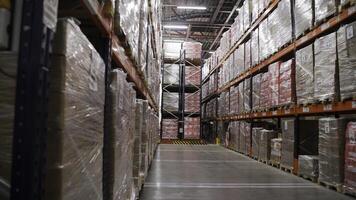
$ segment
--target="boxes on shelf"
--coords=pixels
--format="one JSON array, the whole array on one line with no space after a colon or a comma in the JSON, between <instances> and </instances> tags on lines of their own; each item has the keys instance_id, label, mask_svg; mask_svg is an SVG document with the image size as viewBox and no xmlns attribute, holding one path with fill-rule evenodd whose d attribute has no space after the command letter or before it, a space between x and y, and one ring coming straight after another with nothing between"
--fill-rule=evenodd
<instances>
[{"instance_id":1,"label":"boxes on shelf","mask_svg":"<svg viewBox=\"0 0 356 200\"><path fill-rule=\"evenodd\" d=\"M244 32L250 27L252 14L252 2L251 0L247 0L243 2L242 10L243 18L243 28Z\"/></svg>"},{"instance_id":2,"label":"boxes on shelf","mask_svg":"<svg viewBox=\"0 0 356 200\"><path fill-rule=\"evenodd\" d=\"M259 46L259 61L263 61L264 60L268 57L270 49L269 45L270 41L270 37L268 27L268 19L264 19L259 25L258 32L259 30L259 44L262 44L260 45Z\"/></svg>"},{"instance_id":3,"label":"boxes on shelf","mask_svg":"<svg viewBox=\"0 0 356 200\"><path fill-rule=\"evenodd\" d=\"M142 104L143 104L142 108L142 118L146 120L143 120L142 122L141 145L141 160L140 175L140 179L143 180L147 177L149 165L148 155L149 155L148 149L149 145L148 146L149 138L149 130L148 132L149 123L147 119L149 114L148 103L147 101L143 101ZM159 124L158 121L157 124Z\"/></svg>"},{"instance_id":4,"label":"boxes on shelf","mask_svg":"<svg viewBox=\"0 0 356 200\"><path fill-rule=\"evenodd\" d=\"M314 0L315 21L315 24L318 24L329 17L335 14L336 13L339 0Z\"/></svg>"},{"instance_id":5,"label":"boxes on shelf","mask_svg":"<svg viewBox=\"0 0 356 200\"><path fill-rule=\"evenodd\" d=\"M279 3L277 8L275 12L277 12L278 20L279 24L278 25L279 33L276 46L278 49L280 48L291 41L293 36L292 32L292 25L291 0L281 0Z\"/></svg>"},{"instance_id":6,"label":"boxes on shelf","mask_svg":"<svg viewBox=\"0 0 356 200\"><path fill-rule=\"evenodd\" d=\"M355 63L356 57L356 21L351 23L343 26L337 31L337 40L338 58L339 72L340 90L340 94L341 100L352 99L356 99L356 61Z\"/></svg>"},{"instance_id":7,"label":"boxes on shelf","mask_svg":"<svg viewBox=\"0 0 356 200\"><path fill-rule=\"evenodd\" d=\"M251 91L252 93L251 88L251 78L248 78L244 80L244 95L243 99L244 103L244 112L250 112L251 110Z\"/></svg>"},{"instance_id":8,"label":"boxes on shelf","mask_svg":"<svg viewBox=\"0 0 356 200\"><path fill-rule=\"evenodd\" d=\"M182 43L180 42L164 42L163 45L163 49L164 49L163 53L164 59L167 59L176 60L180 59L181 53Z\"/></svg>"},{"instance_id":9,"label":"boxes on shelf","mask_svg":"<svg viewBox=\"0 0 356 200\"><path fill-rule=\"evenodd\" d=\"M296 51L296 93L297 103L300 104L308 104L313 102L314 96L314 51L313 44L312 44Z\"/></svg>"},{"instance_id":10,"label":"boxes on shelf","mask_svg":"<svg viewBox=\"0 0 356 200\"><path fill-rule=\"evenodd\" d=\"M296 38L297 38L307 31L311 29L313 25L313 15L314 17L313 10L313 1L307 0L295 0L294 12L295 26L295 34Z\"/></svg>"},{"instance_id":11,"label":"boxes on shelf","mask_svg":"<svg viewBox=\"0 0 356 200\"><path fill-rule=\"evenodd\" d=\"M258 64L259 64L259 32L257 27L252 33L251 40L251 65L252 67Z\"/></svg>"},{"instance_id":12,"label":"boxes on shelf","mask_svg":"<svg viewBox=\"0 0 356 200\"><path fill-rule=\"evenodd\" d=\"M15 104L16 88L17 66L17 62L18 58L16 53L6 52L0 52L0 63L2 63L0 66L0 108L2 113L0 116L0 174L0 179L5 187L4 189L0 186L5 194L2 194L8 197L10 196L11 172L12 155L13 123L15 115ZM3 196L0 192L0 198Z\"/></svg>"},{"instance_id":13,"label":"boxes on shelf","mask_svg":"<svg viewBox=\"0 0 356 200\"><path fill-rule=\"evenodd\" d=\"M270 73L266 72L261 75L261 83L260 100L260 108L263 109L270 108L272 104L272 99L271 101L272 94L270 84L271 80L271 76Z\"/></svg>"},{"instance_id":14,"label":"boxes on shelf","mask_svg":"<svg viewBox=\"0 0 356 200\"><path fill-rule=\"evenodd\" d=\"M299 175L309 177L307 178L317 179L319 175L319 160L318 156L308 155L299 155L298 160L299 165L298 168L298 173Z\"/></svg>"},{"instance_id":15,"label":"boxes on shelf","mask_svg":"<svg viewBox=\"0 0 356 200\"><path fill-rule=\"evenodd\" d=\"M143 100L136 100L135 115L135 129L134 133L133 154L133 177L135 189L135 193L137 197L139 194L140 188L142 184L142 180L140 176L142 157L142 129L143 120L145 120L143 117Z\"/></svg>"},{"instance_id":16,"label":"boxes on shelf","mask_svg":"<svg viewBox=\"0 0 356 200\"><path fill-rule=\"evenodd\" d=\"M198 117L185 117L184 120L184 139L199 139L200 137L200 118Z\"/></svg>"},{"instance_id":17,"label":"boxes on shelf","mask_svg":"<svg viewBox=\"0 0 356 200\"><path fill-rule=\"evenodd\" d=\"M235 87L231 87L230 90L230 113L231 115L236 114L240 113L239 112L239 87L237 86Z\"/></svg>"},{"instance_id":18,"label":"boxes on shelf","mask_svg":"<svg viewBox=\"0 0 356 200\"><path fill-rule=\"evenodd\" d=\"M296 119L294 118L285 118L287 119L282 119L281 123L282 135L282 139L281 150L282 148L281 155L281 165L282 165L287 168L293 168L294 157L295 153L295 133Z\"/></svg>"},{"instance_id":19,"label":"boxes on shelf","mask_svg":"<svg viewBox=\"0 0 356 200\"><path fill-rule=\"evenodd\" d=\"M256 110L260 109L260 100L261 88L261 84L262 74L258 74L252 77L252 110Z\"/></svg>"},{"instance_id":20,"label":"boxes on shelf","mask_svg":"<svg viewBox=\"0 0 356 200\"><path fill-rule=\"evenodd\" d=\"M271 149L270 160L271 162L276 164L280 164L281 159L282 143L282 138L273 138L275 139L271 139Z\"/></svg>"},{"instance_id":21,"label":"boxes on shelf","mask_svg":"<svg viewBox=\"0 0 356 200\"><path fill-rule=\"evenodd\" d=\"M295 101L295 72L294 61L295 60L291 59L287 61L282 63L281 63L280 67L279 76L279 96L278 105L282 106L286 105L290 105L294 103Z\"/></svg>"},{"instance_id":22,"label":"boxes on shelf","mask_svg":"<svg viewBox=\"0 0 356 200\"><path fill-rule=\"evenodd\" d=\"M247 153L246 138L246 134L247 134L245 130L245 128L246 122L242 121L240 121L239 134L239 142L238 151L241 153L245 154Z\"/></svg>"},{"instance_id":23,"label":"boxes on shelf","mask_svg":"<svg viewBox=\"0 0 356 200\"><path fill-rule=\"evenodd\" d=\"M90 42L80 30L79 26L72 19L63 19L58 22L53 44L53 55L51 58L51 68L49 76L51 81L49 92L49 107L47 145L47 165L45 185L46 185L45 195L46 199L62 199L70 193L72 199L101 199L102 195L102 164L103 135L105 84L105 64Z\"/></svg>"},{"instance_id":24,"label":"boxes on shelf","mask_svg":"<svg viewBox=\"0 0 356 200\"><path fill-rule=\"evenodd\" d=\"M260 140L259 145L260 143L259 151L258 156L259 154L259 160L265 161L269 161L271 157L271 143L272 139L277 137L277 132L273 130L268 130L264 129L260 131Z\"/></svg>"},{"instance_id":25,"label":"boxes on shelf","mask_svg":"<svg viewBox=\"0 0 356 200\"><path fill-rule=\"evenodd\" d=\"M338 87L336 77L336 65L337 61L336 48L336 33L334 32L322 37L321 37L316 40L314 44L315 48L315 56L314 54L315 59L314 80L315 80L314 85L314 96L315 100L320 101L337 101L336 95L336 91Z\"/></svg>"},{"instance_id":26,"label":"boxes on shelf","mask_svg":"<svg viewBox=\"0 0 356 200\"><path fill-rule=\"evenodd\" d=\"M344 187L345 191L350 193L355 194L356 190L356 154L355 156L356 148L356 123L355 121L347 123L346 131L345 154L345 172Z\"/></svg>"},{"instance_id":27,"label":"boxes on shelf","mask_svg":"<svg viewBox=\"0 0 356 200\"><path fill-rule=\"evenodd\" d=\"M170 112L178 111L179 101L179 94L177 93L163 92L163 109Z\"/></svg>"},{"instance_id":28,"label":"boxes on shelf","mask_svg":"<svg viewBox=\"0 0 356 200\"><path fill-rule=\"evenodd\" d=\"M186 51L185 52L185 59L195 62L192 64L196 65L199 65L200 68L200 64L202 52L202 44L198 42L184 42L182 46L182 50Z\"/></svg>"},{"instance_id":29,"label":"boxes on shelf","mask_svg":"<svg viewBox=\"0 0 356 200\"><path fill-rule=\"evenodd\" d=\"M245 42L245 51L244 70L248 70L251 66L251 40L249 40Z\"/></svg>"},{"instance_id":30,"label":"boxes on shelf","mask_svg":"<svg viewBox=\"0 0 356 200\"><path fill-rule=\"evenodd\" d=\"M240 122L238 121L232 121L234 122L230 122L229 127L229 134L230 132L229 139L229 147L234 150L236 151L238 150L239 142L240 126Z\"/></svg>"},{"instance_id":31,"label":"boxes on shelf","mask_svg":"<svg viewBox=\"0 0 356 200\"><path fill-rule=\"evenodd\" d=\"M342 184L344 179L344 161L345 153L344 155L345 145L345 136L346 120L342 118L323 118L319 119L319 181L334 185L338 184Z\"/></svg>"},{"instance_id":32,"label":"boxes on shelf","mask_svg":"<svg viewBox=\"0 0 356 200\"><path fill-rule=\"evenodd\" d=\"M356 0L341 0L340 4L341 6L345 6L349 4L354 5L356 4Z\"/></svg>"},{"instance_id":33,"label":"boxes on shelf","mask_svg":"<svg viewBox=\"0 0 356 200\"><path fill-rule=\"evenodd\" d=\"M251 156L257 158L259 158L259 151L261 135L262 128L257 127L253 127L255 128L252 128L252 149Z\"/></svg>"},{"instance_id":34,"label":"boxes on shelf","mask_svg":"<svg viewBox=\"0 0 356 200\"><path fill-rule=\"evenodd\" d=\"M234 72L233 76L235 77L244 72L244 56L245 52L244 49L244 45L241 45L235 50L234 55Z\"/></svg>"},{"instance_id":35,"label":"boxes on shelf","mask_svg":"<svg viewBox=\"0 0 356 200\"><path fill-rule=\"evenodd\" d=\"M199 113L200 111L200 93L198 92L194 92L196 93L185 93L185 112L190 112Z\"/></svg>"},{"instance_id":36,"label":"boxes on shelf","mask_svg":"<svg viewBox=\"0 0 356 200\"><path fill-rule=\"evenodd\" d=\"M179 72L180 66L177 64L164 64L163 75L163 83L166 84L170 84L179 85Z\"/></svg>"},{"instance_id":37,"label":"boxes on shelf","mask_svg":"<svg viewBox=\"0 0 356 200\"><path fill-rule=\"evenodd\" d=\"M238 86L237 85L238 89L238 96L239 98L238 103L239 103L238 105L239 113L243 113L245 111L244 108L244 82L240 82Z\"/></svg>"},{"instance_id":38,"label":"boxes on shelf","mask_svg":"<svg viewBox=\"0 0 356 200\"><path fill-rule=\"evenodd\" d=\"M251 1L252 9L252 13L251 11L252 16L251 17L251 21L252 23L258 18L260 10L259 11L260 7L261 6L259 5L263 3L259 1L261 0L253 0Z\"/></svg>"},{"instance_id":39,"label":"boxes on shelf","mask_svg":"<svg viewBox=\"0 0 356 200\"><path fill-rule=\"evenodd\" d=\"M201 73L200 66L185 66L185 85L190 85L199 86L201 81Z\"/></svg>"},{"instance_id":40,"label":"boxes on shelf","mask_svg":"<svg viewBox=\"0 0 356 200\"><path fill-rule=\"evenodd\" d=\"M178 133L178 119L162 119L162 139L177 139Z\"/></svg>"},{"instance_id":41,"label":"boxes on shelf","mask_svg":"<svg viewBox=\"0 0 356 200\"><path fill-rule=\"evenodd\" d=\"M279 80L280 66L280 62L276 62L268 66L268 72L270 75L270 80L269 84L271 95L271 106L274 107L279 105Z\"/></svg>"}]
</instances>

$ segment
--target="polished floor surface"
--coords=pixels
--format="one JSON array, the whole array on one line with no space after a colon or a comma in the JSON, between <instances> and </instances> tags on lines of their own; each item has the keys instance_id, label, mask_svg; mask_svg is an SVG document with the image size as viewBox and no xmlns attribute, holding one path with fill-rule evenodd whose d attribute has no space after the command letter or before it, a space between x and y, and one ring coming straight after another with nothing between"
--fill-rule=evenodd
<instances>
[{"instance_id":1,"label":"polished floor surface","mask_svg":"<svg viewBox=\"0 0 356 200\"><path fill-rule=\"evenodd\" d=\"M352 198L324 188L318 185L259 162L219 146L211 145L194 146L184 145L159 145L155 159L153 162L140 199L145 200L252 200L351 200Z\"/></svg>"}]
</instances>

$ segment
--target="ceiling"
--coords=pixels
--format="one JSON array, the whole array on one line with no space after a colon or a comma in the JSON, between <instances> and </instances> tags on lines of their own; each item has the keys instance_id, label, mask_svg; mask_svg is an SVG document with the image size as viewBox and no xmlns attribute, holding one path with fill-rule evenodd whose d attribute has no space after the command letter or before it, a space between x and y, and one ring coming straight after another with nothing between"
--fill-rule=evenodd
<instances>
[{"instance_id":1,"label":"ceiling","mask_svg":"<svg viewBox=\"0 0 356 200\"><path fill-rule=\"evenodd\" d=\"M222 33L228 29L234 21L237 14L237 12L231 12L241 5L242 0L163 0L163 25L187 25L188 29L183 30L163 29L163 35L164 39L174 39L190 41L197 41L203 43L203 51L214 51L219 45L219 43ZM185 10L177 9L177 6L203 6L208 8L205 10Z\"/></svg>"}]
</instances>

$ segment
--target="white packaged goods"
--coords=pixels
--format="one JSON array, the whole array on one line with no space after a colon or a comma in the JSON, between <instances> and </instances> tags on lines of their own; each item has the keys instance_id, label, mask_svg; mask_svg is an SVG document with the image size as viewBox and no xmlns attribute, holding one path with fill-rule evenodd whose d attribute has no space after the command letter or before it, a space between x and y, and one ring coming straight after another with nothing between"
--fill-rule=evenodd
<instances>
[{"instance_id":1,"label":"white packaged goods","mask_svg":"<svg viewBox=\"0 0 356 200\"><path fill-rule=\"evenodd\" d=\"M48 155L47 159L46 186L45 195L47 199L64 199L69 196L73 199L101 199L102 195L102 164L103 135L105 84L105 66L100 56L73 20L63 19L58 22L53 48L54 55L51 59L51 64L50 76L51 84L49 90L49 105L47 149ZM130 95L127 90L127 95L127 99ZM128 112L132 113L132 109Z\"/></svg>"},{"instance_id":2,"label":"white packaged goods","mask_svg":"<svg viewBox=\"0 0 356 200\"><path fill-rule=\"evenodd\" d=\"M231 31L231 46L232 46L237 42L240 37L239 28L240 28L239 25L239 21L237 19L239 18L235 18L235 20L230 29Z\"/></svg>"},{"instance_id":3,"label":"white packaged goods","mask_svg":"<svg viewBox=\"0 0 356 200\"><path fill-rule=\"evenodd\" d=\"M252 18L251 16L252 21L251 21L252 23L256 20L259 15L259 7L261 3L260 0L252 0L251 6L252 4Z\"/></svg>"},{"instance_id":4,"label":"white packaged goods","mask_svg":"<svg viewBox=\"0 0 356 200\"><path fill-rule=\"evenodd\" d=\"M247 78L246 80L245 78L244 85L244 99L243 97L244 105L244 111L246 112L250 112L251 108L251 78Z\"/></svg>"},{"instance_id":5,"label":"white packaged goods","mask_svg":"<svg viewBox=\"0 0 356 200\"><path fill-rule=\"evenodd\" d=\"M0 179L2 183L5 187L0 186L3 192L0 192L0 199L4 195L8 197L10 196L11 172L12 149L13 129L13 123L15 115L14 111L15 109L15 103L17 68L17 55L14 53L5 52L1 52L0 55L0 108L1 112L0 119L1 123L0 124Z\"/></svg>"},{"instance_id":6,"label":"white packaged goods","mask_svg":"<svg viewBox=\"0 0 356 200\"><path fill-rule=\"evenodd\" d=\"M182 46L182 43L176 42L164 42L163 46L164 52L164 58L168 59L172 59L177 60L180 58L180 54Z\"/></svg>"},{"instance_id":7,"label":"white packaged goods","mask_svg":"<svg viewBox=\"0 0 356 200\"><path fill-rule=\"evenodd\" d=\"M200 64L201 57L202 53L202 44L197 42L184 42L182 46L182 50L186 51L185 52L185 58L191 61L196 61L200 63L193 62L195 63L192 64Z\"/></svg>"},{"instance_id":8,"label":"white packaged goods","mask_svg":"<svg viewBox=\"0 0 356 200\"><path fill-rule=\"evenodd\" d=\"M266 19L262 21L259 26L259 46L259 60L261 61L265 60L268 56L269 52L269 39L268 26L267 19Z\"/></svg>"},{"instance_id":9,"label":"white packaged goods","mask_svg":"<svg viewBox=\"0 0 356 200\"><path fill-rule=\"evenodd\" d=\"M179 100L179 96L178 93L174 93L164 92L163 95L163 109L170 112L178 111Z\"/></svg>"},{"instance_id":10,"label":"white packaged goods","mask_svg":"<svg viewBox=\"0 0 356 200\"><path fill-rule=\"evenodd\" d=\"M253 110L257 110L260 109L260 100L261 82L262 74L258 74L253 77L252 78L252 108Z\"/></svg>"},{"instance_id":11,"label":"white packaged goods","mask_svg":"<svg viewBox=\"0 0 356 200\"><path fill-rule=\"evenodd\" d=\"M356 99L356 34L356 22L354 22L341 27L337 32L338 58L339 70L340 90L340 94L341 100L350 99Z\"/></svg>"},{"instance_id":12,"label":"white packaged goods","mask_svg":"<svg viewBox=\"0 0 356 200\"><path fill-rule=\"evenodd\" d=\"M223 33L220 45L221 51L221 55L219 57L220 60L224 57L227 52L229 51L231 43L231 33L230 29L228 30L227 31Z\"/></svg>"},{"instance_id":13,"label":"white packaged goods","mask_svg":"<svg viewBox=\"0 0 356 200\"><path fill-rule=\"evenodd\" d=\"M305 47L301 49L296 51L296 87L297 103L300 104L308 104L313 102L314 96L314 57L313 44L310 45Z\"/></svg>"},{"instance_id":14,"label":"white packaged goods","mask_svg":"<svg viewBox=\"0 0 356 200\"><path fill-rule=\"evenodd\" d=\"M235 86L237 87L232 87L230 90L230 114L238 114L239 112L239 87Z\"/></svg>"},{"instance_id":15,"label":"white packaged goods","mask_svg":"<svg viewBox=\"0 0 356 200\"><path fill-rule=\"evenodd\" d=\"M337 3L336 5L337 0L315 0L315 9L314 7L315 13L315 23L318 23L326 18L327 18L334 14L337 10Z\"/></svg>"},{"instance_id":16,"label":"white packaged goods","mask_svg":"<svg viewBox=\"0 0 356 200\"><path fill-rule=\"evenodd\" d=\"M295 0L294 14L295 20L295 35L297 38L307 30L311 28L313 25L313 1L309 0Z\"/></svg>"},{"instance_id":17,"label":"white packaged goods","mask_svg":"<svg viewBox=\"0 0 356 200\"><path fill-rule=\"evenodd\" d=\"M271 64L268 68L268 72L270 75L270 86L269 84L271 95L270 93L271 99L271 105L272 107L280 105L279 104L279 76L280 66L280 62L278 62Z\"/></svg>"},{"instance_id":18,"label":"white packaged goods","mask_svg":"<svg viewBox=\"0 0 356 200\"><path fill-rule=\"evenodd\" d=\"M162 119L162 139L177 139L178 133L178 120L176 119Z\"/></svg>"},{"instance_id":19,"label":"white packaged goods","mask_svg":"<svg viewBox=\"0 0 356 200\"><path fill-rule=\"evenodd\" d=\"M272 139L277 137L277 133L275 131L263 129L263 130L260 131L260 140L259 145L260 143L259 151L258 156L259 154L259 159L261 159L263 161L269 161L271 157L271 143Z\"/></svg>"},{"instance_id":20,"label":"white packaged goods","mask_svg":"<svg viewBox=\"0 0 356 200\"><path fill-rule=\"evenodd\" d=\"M341 0L341 6L344 6L348 4L354 5L356 2L356 0Z\"/></svg>"},{"instance_id":21,"label":"white packaged goods","mask_svg":"<svg viewBox=\"0 0 356 200\"><path fill-rule=\"evenodd\" d=\"M251 0L245 0L242 7L243 17L243 28L244 32L247 31L250 26L251 21L252 9L252 4Z\"/></svg>"},{"instance_id":22,"label":"white packaged goods","mask_svg":"<svg viewBox=\"0 0 356 200\"><path fill-rule=\"evenodd\" d=\"M243 113L244 111L244 82L240 82L238 86L239 89L238 90L239 94L238 92L239 101L238 99L239 106L238 104L239 109L239 113Z\"/></svg>"},{"instance_id":23,"label":"white packaged goods","mask_svg":"<svg viewBox=\"0 0 356 200\"><path fill-rule=\"evenodd\" d=\"M271 100L272 94L270 85L271 81L271 74L267 72L265 73L263 73L261 79L261 83L260 100L260 108L264 109L272 107L271 106Z\"/></svg>"},{"instance_id":24,"label":"white packaged goods","mask_svg":"<svg viewBox=\"0 0 356 200\"><path fill-rule=\"evenodd\" d=\"M200 137L200 120L199 116L198 118L189 117L185 117L184 120L184 139L199 139Z\"/></svg>"},{"instance_id":25,"label":"white packaged goods","mask_svg":"<svg viewBox=\"0 0 356 200\"><path fill-rule=\"evenodd\" d=\"M278 6L268 17L266 21L268 26L266 32L268 40L267 46L268 48L266 52L266 57L268 57L272 54L278 50L279 46L281 43L281 35L282 29L280 26L280 19L281 21L278 11L279 11Z\"/></svg>"},{"instance_id":26,"label":"white packaged goods","mask_svg":"<svg viewBox=\"0 0 356 200\"><path fill-rule=\"evenodd\" d=\"M278 105L290 105L295 102L294 101L294 96L295 92L294 88L296 87L294 86L295 74L294 61L295 60L291 59L287 61L280 64L279 81L279 96Z\"/></svg>"},{"instance_id":27,"label":"white packaged goods","mask_svg":"<svg viewBox=\"0 0 356 200\"><path fill-rule=\"evenodd\" d=\"M245 58L244 62L245 60L244 70L248 70L251 66L251 40L247 40L249 41L246 41L245 46Z\"/></svg>"},{"instance_id":28,"label":"white packaged goods","mask_svg":"<svg viewBox=\"0 0 356 200\"><path fill-rule=\"evenodd\" d=\"M240 74L244 71L244 45L241 45L235 50L234 55L234 70L235 68L234 73L234 77L238 76Z\"/></svg>"},{"instance_id":29,"label":"white packaged goods","mask_svg":"<svg viewBox=\"0 0 356 200\"><path fill-rule=\"evenodd\" d=\"M256 29L252 32L251 41L251 66L255 66L255 65L259 64L259 33L258 28Z\"/></svg>"},{"instance_id":30,"label":"white packaged goods","mask_svg":"<svg viewBox=\"0 0 356 200\"><path fill-rule=\"evenodd\" d=\"M291 0L281 0L281 1L278 5L277 10L274 12L277 12L278 19L279 35L278 41L276 46L279 48L286 44L292 40L292 23L291 4Z\"/></svg>"},{"instance_id":31,"label":"white packaged goods","mask_svg":"<svg viewBox=\"0 0 356 200\"><path fill-rule=\"evenodd\" d=\"M164 84L179 84L179 65L177 64L164 64L163 81Z\"/></svg>"},{"instance_id":32,"label":"white packaged goods","mask_svg":"<svg viewBox=\"0 0 356 200\"><path fill-rule=\"evenodd\" d=\"M234 150L236 151L238 150L239 142L239 134L240 122L236 121L232 121L234 122L230 122L229 127L229 147Z\"/></svg>"},{"instance_id":33,"label":"white packaged goods","mask_svg":"<svg viewBox=\"0 0 356 200\"><path fill-rule=\"evenodd\" d=\"M298 164L299 162L298 171L299 169L298 173L299 175L303 175L312 178L318 178L319 174L319 158L318 156L308 155L299 155Z\"/></svg>"},{"instance_id":34,"label":"white packaged goods","mask_svg":"<svg viewBox=\"0 0 356 200\"><path fill-rule=\"evenodd\" d=\"M314 81L315 79L314 86L314 96L315 100L323 101L327 100L331 100L331 101L335 100L336 82L335 78L336 68L336 33L334 32L316 40L314 46L315 44L315 60Z\"/></svg>"},{"instance_id":35,"label":"white packaged goods","mask_svg":"<svg viewBox=\"0 0 356 200\"><path fill-rule=\"evenodd\" d=\"M11 14L9 10L4 8L0 8L0 49L7 49L9 44L8 25L9 27L11 16Z\"/></svg>"}]
</instances>

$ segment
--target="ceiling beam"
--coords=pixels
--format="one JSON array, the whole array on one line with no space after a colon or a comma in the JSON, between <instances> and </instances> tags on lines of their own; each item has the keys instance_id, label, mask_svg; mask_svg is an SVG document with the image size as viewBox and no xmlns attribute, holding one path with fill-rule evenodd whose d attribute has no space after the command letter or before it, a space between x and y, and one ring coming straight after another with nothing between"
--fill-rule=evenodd
<instances>
[{"instance_id":1,"label":"ceiling beam","mask_svg":"<svg viewBox=\"0 0 356 200\"><path fill-rule=\"evenodd\" d=\"M192 25L189 25L187 31L185 40L189 40L187 39L189 38L191 33Z\"/></svg>"},{"instance_id":2,"label":"ceiling beam","mask_svg":"<svg viewBox=\"0 0 356 200\"><path fill-rule=\"evenodd\" d=\"M218 15L220 10L223 5L225 0L219 0L218 4L210 21L211 23L215 23L215 21Z\"/></svg>"},{"instance_id":3,"label":"ceiling beam","mask_svg":"<svg viewBox=\"0 0 356 200\"><path fill-rule=\"evenodd\" d=\"M191 21L162 21L162 24L165 25L192 25L194 27L202 26L205 27L210 27L208 26L215 27L231 27L231 25L229 24L216 24L208 22Z\"/></svg>"}]
</instances>

